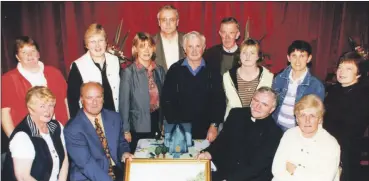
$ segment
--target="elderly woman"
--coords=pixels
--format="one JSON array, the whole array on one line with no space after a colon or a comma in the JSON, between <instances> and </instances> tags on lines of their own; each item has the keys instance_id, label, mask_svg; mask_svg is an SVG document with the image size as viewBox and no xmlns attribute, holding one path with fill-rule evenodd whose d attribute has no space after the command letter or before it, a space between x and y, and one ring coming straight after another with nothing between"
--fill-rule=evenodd
<instances>
[{"instance_id":1,"label":"elderly woman","mask_svg":"<svg viewBox=\"0 0 369 181\"><path fill-rule=\"evenodd\" d=\"M40 60L40 56L38 44L34 40L27 36L21 36L16 39L14 48L15 52L15 56L18 61L18 64L16 68L6 73L2 76L2 105L1 109L2 127L7 136L10 136L15 127L19 124L28 113L25 101L25 97L28 90L29 89L34 86L47 86L55 94L57 102L55 106L55 118L60 121L64 125L68 120L68 116L66 94L67 85L65 80L60 71L53 67L44 65Z\"/></svg>"},{"instance_id":2,"label":"elderly woman","mask_svg":"<svg viewBox=\"0 0 369 181\"><path fill-rule=\"evenodd\" d=\"M9 146L10 154L7 155L3 172L3 179L9 181L17 180L24 181L50 181L63 181L67 180L68 170L68 159L65 147L65 144L63 132L63 127L61 123L53 119L54 111L56 103L56 96L47 87L39 86L35 86L28 91L25 98L28 111L28 115L24 118L14 130L10 137L10 144Z\"/></svg>"},{"instance_id":3,"label":"elderly woman","mask_svg":"<svg viewBox=\"0 0 369 181\"><path fill-rule=\"evenodd\" d=\"M327 132L322 126L324 111L324 105L318 96L311 94L305 96L295 104L294 113L296 117L298 126L290 129L285 132L281 140L273 161L272 172L274 176L273 181L329 181L338 180L338 172L340 157L340 147L336 139Z\"/></svg>"},{"instance_id":4,"label":"elderly woman","mask_svg":"<svg viewBox=\"0 0 369 181\"><path fill-rule=\"evenodd\" d=\"M336 138L340 145L342 150L341 159L343 171L341 179L344 181L360 181L365 176L361 175L360 161L361 153L360 148L362 143L361 140L364 135L365 130L369 124L369 90L363 81L366 73L365 70L365 61L357 52L347 52L339 59L337 72L336 73L338 84L334 85L327 93L325 100L326 114L325 114L323 127Z\"/></svg>"},{"instance_id":5,"label":"elderly woman","mask_svg":"<svg viewBox=\"0 0 369 181\"><path fill-rule=\"evenodd\" d=\"M119 110L124 124L124 134L125 138L130 144L132 154L135 150L139 139L144 138L154 138L155 136L160 134L160 127L162 120L160 108L160 103L159 99L161 94L161 90L164 82L165 75L165 71L163 67L155 63L155 43L151 36L147 33L139 32L135 36L133 40L132 50L132 54L134 58L134 63L128 66L123 72L121 76L120 90L119 93L119 102L120 106Z\"/></svg>"},{"instance_id":6,"label":"elderly woman","mask_svg":"<svg viewBox=\"0 0 369 181\"><path fill-rule=\"evenodd\" d=\"M238 107L249 107L251 102L252 97L255 91L260 87L264 86L271 87L273 79L273 74L269 70L262 66L259 66L258 63L262 61L262 54L260 48L259 42L255 40L251 39L247 39L241 43L240 48L240 56L239 66L234 67L228 71L223 75L223 84L225 91L227 99L227 105L225 117L224 121L228 115L229 111L233 108Z\"/></svg>"},{"instance_id":7,"label":"elderly woman","mask_svg":"<svg viewBox=\"0 0 369 181\"><path fill-rule=\"evenodd\" d=\"M85 33L84 38L85 47L88 51L81 57L72 63L70 72L68 78L68 88L67 92L69 109L71 118L75 117L81 106L80 101L80 86L84 83L92 81L101 83L104 88L104 108L114 111L118 111L118 99L120 78L119 75L120 67L118 57L106 52L107 44L107 36L103 27L98 24L91 24Z\"/></svg>"}]
</instances>

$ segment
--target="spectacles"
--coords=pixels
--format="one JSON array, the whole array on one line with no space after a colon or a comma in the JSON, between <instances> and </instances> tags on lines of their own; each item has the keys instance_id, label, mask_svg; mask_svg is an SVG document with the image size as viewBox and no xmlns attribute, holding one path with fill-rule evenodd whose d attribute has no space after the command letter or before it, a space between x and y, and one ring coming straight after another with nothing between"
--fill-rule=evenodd
<instances>
[{"instance_id":1,"label":"spectacles","mask_svg":"<svg viewBox=\"0 0 369 181\"><path fill-rule=\"evenodd\" d=\"M165 22L175 23L177 20L177 18L161 18L159 19L161 23L167 23Z\"/></svg>"},{"instance_id":2,"label":"spectacles","mask_svg":"<svg viewBox=\"0 0 369 181\"><path fill-rule=\"evenodd\" d=\"M313 120L317 120L319 117L319 116L311 114L306 114L300 113L302 114L298 114L297 117L302 120L306 120L309 116L309 119Z\"/></svg>"}]
</instances>

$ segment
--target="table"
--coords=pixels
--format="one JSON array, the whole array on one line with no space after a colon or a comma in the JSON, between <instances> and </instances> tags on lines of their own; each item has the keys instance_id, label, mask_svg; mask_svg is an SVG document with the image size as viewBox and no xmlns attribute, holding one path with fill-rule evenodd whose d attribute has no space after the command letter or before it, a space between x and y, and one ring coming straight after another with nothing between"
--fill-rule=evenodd
<instances>
[{"instance_id":1,"label":"table","mask_svg":"<svg viewBox=\"0 0 369 181\"><path fill-rule=\"evenodd\" d=\"M148 139L140 139L138 142L137 147L134 154L135 158L164 158L162 154L156 155L155 152L156 147L157 147L163 144L164 140ZM194 146L190 147L188 147L189 152L181 154L179 158L176 159L189 159L193 158L202 150L208 147L210 145L209 144L208 140L193 140L194 142ZM165 156L166 159L173 159L173 155L169 153L166 153Z\"/></svg>"}]
</instances>

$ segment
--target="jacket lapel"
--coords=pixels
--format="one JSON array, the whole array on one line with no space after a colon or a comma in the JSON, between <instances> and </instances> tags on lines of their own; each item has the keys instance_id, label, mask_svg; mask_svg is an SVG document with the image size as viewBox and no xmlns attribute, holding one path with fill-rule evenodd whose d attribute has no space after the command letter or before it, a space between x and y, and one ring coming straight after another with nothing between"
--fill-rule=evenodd
<instances>
[{"instance_id":1,"label":"jacket lapel","mask_svg":"<svg viewBox=\"0 0 369 181\"><path fill-rule=\"evenodd\" d=\"M96 130L93 126L91 122L83 111L84 110L80 109L76 117L80 117L84 123L85 126L86 124L86 129L87 133L91 136L89 137L94 140L94 142L100 143L98 144L101 145L101 143L96 132ZM101 147L102 149L102 146Z\"/></svg>"},{"instance_id":2,"label":"jacket lapel","mask_svg":"<svg viewBox=\"0 0 369 181\"><path fill-rule=\"evenodd\" d=\"M178 41L179 45L178 43L179 53L179 59L183 59L185 57L184 53L184 49L182 45L183 45L183 33L179 33L178 31Z\"/></svg>"},{"instance_id":3,"label":"jacket lapel","mask_svg":"<svg viewBox=\"0 0 369 181\"><path fill-rule=\"evenodd\" d=\"M156 41L157 45L158 46L156 46L158 54L157 57L158 58L157 61L159 65L162 65L165 70L168 70L164 53L164 50L162 42L162 38L160 34L161 33L158 33L157 42Z\"/></svg>"},{"instance_id":4,"label":"jacket lapel","mask_svg":"<svg viewBox=\"0 0 369 181\"><path fill-rule=\"evenodd\" d=\"M116 146L117 146L114 138L116 137L116 132L115 132L111 129L114 128L115 124L114 125L115 121L110 119L112 118L106 115L106 111L103 109L101 112L101 116L104 127L104 132L106 139L108 143L110 153L114 161L116 161L116 155L117 157L116 150L117 152Z\"/></svg>"}]
</instances>

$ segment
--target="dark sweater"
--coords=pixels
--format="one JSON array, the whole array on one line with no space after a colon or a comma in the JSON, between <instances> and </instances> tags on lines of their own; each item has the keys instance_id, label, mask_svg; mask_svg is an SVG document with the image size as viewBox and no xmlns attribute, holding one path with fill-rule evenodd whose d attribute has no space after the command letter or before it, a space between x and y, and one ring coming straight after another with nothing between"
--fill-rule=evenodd
<instances>
[{"instance_id":1,"label":"dark sweater","mask_svg":"<svg viewBox=\"0 0 369 181\"><path fill-rule=\"evenodd\" d=\"M233 56L233 58L232 67L236 67L240 65L239 64L240 57L239 59L240 51L239 46L237 49L234 53L229 53L224 50L222 44L218 44L206 50L203 56L204 59L209 67L210 67L221 74L224 73L224 69L222 72L222 63L224 55Z\"/></svg>"},{"instance_id":2,"label":"dark sweater","mask_svg":"<svg viewBox=\"0 0 369 181\"><path fill-rule=\"evenodd\" d=\"M271 168L274 156L282 136L282 131L275 123L275 122L271 116L253 122L251 119L251 113L250 108L235 108L230 111L230 113L221 132L215 141L206 149L203 151L207 151L211 154L213 162L217 168L217 178L214 178L215 181L224 179L232 181L270 181L272 177Z\"/></svg>"},{"instance_id":3,"label":"dark sweater","mask_svg":"<svg viewBox=\"0 0 369 181\"><path fill-rule=\"evenodd\" d=\"M162 105L164 116L168 123L183 122L191 122L193 125L193 135L195 139L199 135L203 140L206 136L207 130L211 123L220 123L223 121L225 110L225 97L222 85L222 78L219 73L216 73L207 66L201 68L201 70L194 77L186 66L182 66L184 59L182 59L171 66L167 73L163 88L162 97ZM201 134L196 136L197 133Z\"/></svg>"}]
</instances>

